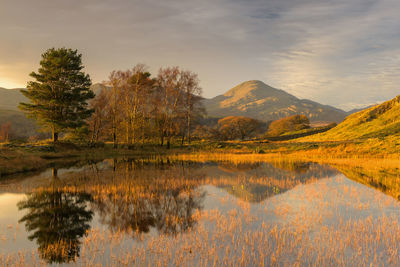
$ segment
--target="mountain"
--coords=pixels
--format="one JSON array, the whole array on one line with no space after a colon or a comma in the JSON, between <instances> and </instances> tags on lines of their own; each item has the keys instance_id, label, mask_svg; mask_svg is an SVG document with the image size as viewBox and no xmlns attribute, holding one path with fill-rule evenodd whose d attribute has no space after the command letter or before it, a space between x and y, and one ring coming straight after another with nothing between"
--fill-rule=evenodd
<instances>
[{"instance_id":1,"label":"mountain","mask_svg":"<svg viewBox=\"0 0 400 267\"><path fill-rule=\"evenodd\" d=\"M376 104L374 105L369 105L362 108L359 108L353 109L347 112L349 115L365 110L370 108L376 106Z\"/></svg>"},{"instance_id":2,"label":"mountain","mask_svg":"<svg viewBox=\"0 0 400 267\"><path fill-rule=\"evenodd\" d=\"M211 99L205 99L204 102L208 115L212 117L239 116L246 116L258 119L264 121L270 121L297 114L302 114L307 116L312 122L319 121L341 122L348 114L344 111L327 105L323 105L313 101L305 99L300 99L282 90L273 88L260 81L253 80L245 82L233 88L224 94L215 97Z\"/></svg>"},{"instance_id":3,"label":"mountain","mask_svg":"<svg viewBox=\"0 0 400 267\"><path fill-rule=\"evenodd\" d=\"M372 138L383 138L391 136L400 136L400 95L396 97L396 98L353 114L349 116L341 123L327 132L305 138L303 140L324 141L337 141L361 139Z\"/></svg>"},{"instance_id":4,"label":"mountain","mask_svg":"<svg viewBox=\"0 0 400 267\"><path fill-rule=\"evenodd\" d=\"M0 88L0 125L10 122L11 124L11 134L13 137L24 138L38 134L36 133L37 126L33 120L26 117L18 108L19 103L27 101L26 97L21 94L20 89L8 89Z\"/></svg>"},{"instance_id":5,"label":"mountain","mask_svg":"<svg viewBox=\"0 0 400 267\"><path fill-rule=\"evenodd\" d=\"M0 88L0 109L14 110L18 110L18 106L20 102L22 102L27 101L26 97L21 94L20 89L8 89Z\"/></svg>"}]
</instances>

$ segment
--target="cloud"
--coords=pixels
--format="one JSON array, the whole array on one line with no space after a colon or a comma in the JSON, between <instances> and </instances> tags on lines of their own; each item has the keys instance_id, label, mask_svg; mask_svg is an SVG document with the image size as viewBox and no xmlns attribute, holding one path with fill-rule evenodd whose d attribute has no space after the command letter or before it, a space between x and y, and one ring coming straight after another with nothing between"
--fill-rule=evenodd
<instances>
[{"instance_id":1,"label":"cloud","mask_svg":"<svg viewBox=\"0 0 400 267\"><path fill-rule=\"evenodd\" d=\"M77 48L84 56L84 62L94 81L104 81L112 69L125 69L141 62L148 64L154 74L160 66L177 65L198 72L205 96L210 97L223 93L231 87L246 80L259 79L271 85L288 91L301 98L306 98L348 109L361 105L386 100L398 94L400 81L400 35L399 2L395 0L331 0L327 1L311 0L222 0L182 1L178 0L160 1L153 0L141 1L122 0L108 1L104 0L68 1L55 0L21 1L0 0L0 36L0 87L6 79L25 85L30 71L37 69L41 54L46 48L63 46Z\"/></svg>"}]
</instances>

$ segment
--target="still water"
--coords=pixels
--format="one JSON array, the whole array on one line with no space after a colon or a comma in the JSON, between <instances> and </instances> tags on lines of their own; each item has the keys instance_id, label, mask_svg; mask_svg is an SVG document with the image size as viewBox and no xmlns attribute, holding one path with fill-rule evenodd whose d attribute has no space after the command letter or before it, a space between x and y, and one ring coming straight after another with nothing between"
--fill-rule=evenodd
<instances>
[{"instance_id":1,"label":"still water","mask_svg":"<svg viewBox=\"0 0 400 267\"><path fill-rule=\"evenodd\" d=\"M276 265L290 266L329 265L387 265L398 266L400 261L400 205L398 199L398 174L377 172L353 168L340 169L308 162L241 163L191 162L172 162L168 160L109 159L100 162L80 163L68 168L50 169L45 172L22 176L9 177L0 181L0 265L39 266L45 265L108 266L266 266Z\"/></svg>"}]
</instances>

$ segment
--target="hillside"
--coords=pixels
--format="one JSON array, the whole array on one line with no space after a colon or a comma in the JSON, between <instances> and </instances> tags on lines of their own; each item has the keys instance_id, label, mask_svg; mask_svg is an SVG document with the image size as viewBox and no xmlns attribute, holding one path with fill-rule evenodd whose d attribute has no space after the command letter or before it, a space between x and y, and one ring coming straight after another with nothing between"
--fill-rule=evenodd
<instances>
[{"instance_id":1,"label":"hillside","mask_svg":"<svg viewBox=\"0 0 400 267\"><path fill-rule=\"evenodd\" d=\"M18 110L19 112L18 106L20 102L26 102L27 98L21 93L19 88L17 89L10 89L0 88L0 109L11 110ZM91 85L91 88L95 93L96 94L100 92L105 86L99 83L98 83Z\"/></svg>"},{"instance_id":2,"label":"hillside","mask_svg":"<svg viewBox=\"0 0 400 267\"><path fill-rule=\"evenodd\" d=\"M341 122L347 115L345 111L329 106L320 104L306 99L299 99L292 95L285 92L285 91L273 88L260 81L253 80L243 83L233 88L224 94L213 98L204 100L204 103L209 116L214 117L237 116L243 116L252 117L264 121L275 120L297 114L306 115L312 122L319 121Z\"/></svg>"},{"instance_id":3,"label":"hillside","mask_svg":"<svg viewBox=\"0 0 400 267\"><path fill-rule=\"evenodd\" d=\"M396 98L351 115L347 117L344 121L337 126L327 132L301 139L299 140L312 141L339 141L360 139L373 138L383 138L396 135L400 135L400 96L397 96Z\"/></svg>"},{"instance_id":4,"label":"hillside","mask_svg":"<svg viewBox=\"0 0 400 267\"><path fill-rule=\"evenodd\" d=\"M34 120L27 118L23 112L18 109L19 103L28 101L26 97L21 94L20 89L8 89L0 88L0 125L5 123L10 122L12 131L11 134L15 137L24 137L24 138L37 135L39 133L36 131L38 128ZM91 88L96 93L100 91L104 86L100 84L93 84Z\"/></svg>"},{"instance_id":5,"label":"hillside","mask_svg":"<svg viewBox=\"0 0 400 267\"><path fill-rule=\"evenodd\" d=\"M26 138L28 137L37 135L37 128L38 128L36 124L33 120L26 117L25 114L19 111L14 110L10 110L0 109L0 125L9 122L11 123L11 135L14 137L20 138L21 137Z\"/></svg>"},{"instance_id":6,"label":"hillside","mask_svg":"<svg viewBox=\"0 0 400 267\"><path fill-rule=\"evenodd\" d=\"M0 88L0 109L14 110L18 110L18 106L20 102L22 102L26 101L26 99L22 94L19 89L8 89Z\"/></svg>"}]
</instances>

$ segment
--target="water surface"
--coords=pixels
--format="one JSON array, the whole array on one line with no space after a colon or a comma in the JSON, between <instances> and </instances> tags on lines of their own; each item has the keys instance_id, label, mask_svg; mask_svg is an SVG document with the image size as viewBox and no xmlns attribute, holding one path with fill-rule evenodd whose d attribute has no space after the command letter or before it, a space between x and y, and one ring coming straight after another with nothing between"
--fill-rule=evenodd
<instances>
[{"instance_id":1,"label":"water surface","mask_svg":"<svg viewBox=\"0 0 400 267\"><path fill-rule=\"evenodd\" d=\"M247 266L268 265L360 265L395 265L399 264L400 218L400 205L397 199L397 192L386 176L378 182L360 170L350 169L338 170L329 166L306 162L248 163L221 163L173 162L166 160L112 159L98 162L87 163L64 169L50 169L42 173L11 177L0 181L0 264L43 265L158 265Z\"/></svg>"}]
</instances>

